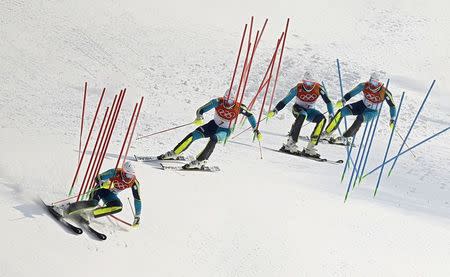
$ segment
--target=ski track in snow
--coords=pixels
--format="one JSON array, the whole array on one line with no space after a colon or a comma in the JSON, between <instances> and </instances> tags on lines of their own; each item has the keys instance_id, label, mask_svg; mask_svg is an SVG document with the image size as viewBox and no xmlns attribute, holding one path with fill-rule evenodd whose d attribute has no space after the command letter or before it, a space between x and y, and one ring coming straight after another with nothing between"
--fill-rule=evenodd
<instances>
[{"instance_id":1,"label":"ski track in snow","mask_svg":"<svg viewBox=\"0 0 450 277\"><path fill-rule=\"evenodd\" d=\"M222 167L218 173L161 171L155 163L135 163L142 186L143 204L142 225L137 231L106 218L98 221L94 227L108 235L107 241L96 241L86 235L77 236L67 233L47 215L37 197L50 202L66 197L77 161L83 81L88 81L87 115L84 133L85 139L102 87L108 88L103 107L109 104L122 87L127 87L127 94L103 169L114 165L134 103L142 95L145 99L135 137L189 122L194 118L196 109L211 98L223 95L228 86L243 25L249 14L256 14L256 27L270 14L269 26L256 53L246 95L253 95L268 64L278 34L282 31L285 18L290 15L291 21L275 102L280 100L308 69L324 81L334 102L340 95L335 59L340 58L345 93L375 70L383 71L398 104L402 90L407 92L397 129L404 137L433 78L438 80L407 143L412 145L450 125L449 79L447 75L450 62L448 47L450 21L445 13L448 3L437 0L433 5L418 1L408 6L387 1L348 1L344 4L321 2L305 4L292 1L271 8L234 1L212 5L207 1L177 2L178 10L167 3L135 1L125 4L116 1L36 2L7 0L0 6L0 61L0 152L0 206L4 238L0 258L0 276L42 276L100 274L116 276L132 273L170 276L448 276L450 209L449 134L445 133L420 147L400 158L391 177L384 177L376 198L372 198L377 174L373 174L351 191L349 201L343 204L348 179L339 184L342 166L330 165L265 150L260 160L257 143L252 143L252 133L248 132L222 146L217 146L210 163ZM134 142L128 154L153 155L167 151L195 127L188 127ZM261 123L265 148L279 149L292 123L291 103L271 121ZM381 164L389 134L387 105L383 109L367 170ZM346 148L321 144L319 150L325 158L343 159ZM131 193L125 192L120 195L125 207L119 217L131 221L132 215L126 199ZM291 14L300 7L325 13L318 20L314 14ZM194 155L204 147L206 139L193 144L186 154ZM400 147L401 140L395 135L389 157ZM302 135L310 135L312 124L302 129ZM319 110L326 110L324 103L318 103Z\"/></svg>"}]
</instances>

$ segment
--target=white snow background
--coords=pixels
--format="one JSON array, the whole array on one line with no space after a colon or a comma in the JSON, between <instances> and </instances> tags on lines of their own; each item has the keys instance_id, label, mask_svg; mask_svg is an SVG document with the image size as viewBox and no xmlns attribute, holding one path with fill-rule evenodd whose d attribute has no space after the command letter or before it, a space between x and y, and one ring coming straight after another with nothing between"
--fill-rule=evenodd
<instances>
[{"instance_id":1,"label":"white snow background","mask_svg":"<svg viewBox=\"0 0 450 277\"><path fill-rule=\"evenodd\" d=\"M254 15L257 29L268 16L269 22L255 56L246 95L254 95L287 18L291 19L277 92L276 101L282 98L300 79L306 68L326 83L331 98L336 101L340 96L335 59L340 58L345 92L366 79L373 70L380 70L391 80L390 88L398 105L402 90L407 92L397 128L405 135L433 79L436 84L408 141L410 146L450 125L450 72L450 22L448 1L139 1L41 1L3 0L0 4L0 207L1 227L0 276L122 276L127 275L158 276L450 276L450 212L449 133L445 133L426 144L401 157L391 177L384 177L376 198L373 193L377 175L373 174L351 192L349 201L343 202L347 182L339 183L342 166L323 164L263 149L264 159L260 159L257 143L252 143L252 134L248 132L222 146L218 146L209 163L222 167L220 173L167 172L147 163L135 163L141 185L143 208L141 226L135 230L108 219L101 219L94 225L109 236L106 241L95 241L88 235L74 236L56 224L38 202L38 196L50 202L65 198L77 164L83 82L88 81L87 115L84 132L85 138L102 88L107 87L105 106L121 88L127 87L127 95L103 170L114 165L134 103L143 95L145 99L135 136L140 136L192 121L198 107L214 97L221 96L228 87L244 24ZM167 151L192 130L193 126L134 142L129 154L154 155ZM265 147L275 149L281 146L293 120L289 105L274 119L261 125ZM384 106L368 169L381 163L389 134L388 109ZM321 155L332 159L345 158L345 148L319 144ZM125 208L119 217L132 221L132 215L126 199L131 194L125 191L121 196ZM205 140L195 143L187 153L195 154L205 145ZM391 157L402 141L395 135ZM302 135L310 135L312 124L302 129Z\"/></svg>"}]
</instances>

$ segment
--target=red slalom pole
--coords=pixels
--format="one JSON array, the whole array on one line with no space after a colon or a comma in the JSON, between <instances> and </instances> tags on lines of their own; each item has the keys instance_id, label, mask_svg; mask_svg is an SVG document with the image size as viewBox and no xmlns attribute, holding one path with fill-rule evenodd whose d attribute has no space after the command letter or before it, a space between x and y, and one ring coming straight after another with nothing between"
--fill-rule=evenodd
<instances>
[{"instance_id":1,"label":"red slalom pole","mask_svg":"<svg viewBox=\"0 0 450 277\"><path fill-rule=\"evenodd\" d=\"M258 130L261 119L262 114L266 100L268 91L270 84L270 79L271 81L274 65L274 63L272 63L270 71L268 84L267 84L265 92L263 99L263 101L260 112L258 120L256 130L257 128ZM274 57L276 57L281 40L281 39L282 38L278 39L277 45L275 51L273 55L274 55L272 59L274 59Z\"/></svg>"},{"instance_id":2,"label":"red slalom pole","mask_svg":"<svg viewBox=\"0 0 450 277\"><path fill-rule=\"evenodd\" d=\"M84 156L89 143L90 137L95 124L98 113L99 110L103 99L104 93L105 95L106 88L103 89L103 90L97 106L97 107L89 133L84 147L83 152L79 161L78 164L69 192L69 197L71 194L76 181L77 176L79 172Z\"/></svg>"},{"instance_id":3,"label":"red slalom pole","mask_svg":"<svg viewBox=\"0 0 450 277\"><path fill-rule=\"evenodd\" d=\"M123 152L124 149L127 142L127 139L133 124L134 116L135 116L138 105L138 103L136 103L134 107L134 109L130 120L126 134L120 151L115 167L116 170L121 159Z\"/></svg>"},{"instance_id":4,"label":"red slalom pole","mask_svg":"<svg viewBox=\"0 0 450 277\"><path fill-rule=\"evenodd\" d=\"M85 105L86 104L87 86L87 82L85 82L84 87L83 105L82 106L81 124L80 132L79 149L78 161L80 160L81 150L82 135L84 124Z\"/></svg>"},{"instance_id":5,"label":"red slalom pole","mask_svg":"<svg viewBox=\"0 0 450 277\"><path fill-rule=\"evenodd\" d=\"M86 170L83 180L80 187L79 193L77 199L78 202L79 200L79 198L84 188L84 193L86 190L86 179L89 174L93 169L91 166L92 164L93 159L97 150L97 147L99 144L100 137L103 130L104 124L108 114L109 108L110 107L107 107L104 117L102 121L100 129L98 133L94 147L87 167Z\"/></svg>"},{"instance_id":6,"label":"red slalom pole","mask_svg":"<svg viewBox=\"0 0 450 277\"><path fill-rule=\"evenodd\" d=\"M95 173L97 169L97 166L100 161L99 158L103 152L105 141L105 136L108 132L109 129L111 125L111 117L114 113L116 108L117 100L117 93L115 96L108 115L108 119L106 120L106 124L104 130L103 128L102 136L100 139L100 145L99 150L95 155L94 163L92 166L93 170L91 171L83 192L82 195L85 195L87 189L90 188L93 181L96 176Z\"/></svg>"},{"instance_id":7,"label":"red slalom pole","mask_svg":"<svg viewBox=\"0 0 450 277\"><path fill-rule=\"evenodd\" d=\"M108 147L114 130L123 101L124 98L126 93L126 89L125 88L123 92L119 97L117 109L113 118L110 132L107 134L107 138L105 143L105 147L103 152L101 156L96 170L95 175L96 176L98 175L102 165L107 152ZM92 183L91 186L92 187L96 184Z\"/></svg>"},{"instance_id":8,"label":"red slalom pole","mask_svg":"<svg viewBox=\"0 0 450 277\"><path fill-rule=\"evenodd\" d=\"M124 162L126 161L129 149L131 145L132 139L135 129L140 113L144 98L145 97L141 97L141 98L138 110L136 116L131 133L128 144L124 157Z\"/></svg>"},{"instance_id":9,"label":"red slalom pole","mask_svg":"<svg viewBox=\"0 0 450 277\"><path fill-rule=\"evenodd\" d=\"M243 44L244 41L247 28L247 24L245 24L244 30L242 36L240 45L236 62L233 73L230 85L230 87L227 94L227 99L231 98L230 97L230 96L234 82L235 77L236 73L240 58L241 54L241 52Z\"/></svg>"},{"instance_id":10,"label":"red slalom pole","mask_svg":"<svg viewBox=\"0 0 450 277\"><path fill-rule=\"evenodd\" d=\"M277 83L282 60L284 49L286 39L288 30L289 23L289 19L288 17L286 24L283 40L281 49L280 56L278 63L277 69L275 77L273 89L269 105L269 111L270 111L272 106L276 88Z\"/></svg>"}]
</instances>

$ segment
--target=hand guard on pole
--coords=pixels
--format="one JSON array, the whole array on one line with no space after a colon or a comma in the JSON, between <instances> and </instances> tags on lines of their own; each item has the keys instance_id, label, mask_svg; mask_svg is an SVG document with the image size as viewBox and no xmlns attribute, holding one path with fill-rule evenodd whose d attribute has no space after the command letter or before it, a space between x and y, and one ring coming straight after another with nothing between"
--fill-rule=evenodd
<instances>
[{"instance_id":1,"label":"hand guard on pole","mask_svg":"<svg viewBox=\"0 0 450 277\"><path fill-rule=\"evenodd\" d=\"M272 118L276 115L278 111L275 109L272 110L268 112L270 113L267 114L267 118L270 119Z\"/></svg>"},{"instance_id":2,"label":"hand guard on pole","mask_svg":"<svg viewBox=\"0 0 450 277\"><path fill-rule=\"evenodd\" d=\"M139 227L140 220L140 216L138 215L137 214L134 218L134 220L132 226L132 227L136 228Z\"/></svg>"},{"instance_id":3,"label":"hand guard on pole","mask_svg":"<svg viewBox=\"0 0 450 277\"><path fill-rule=\"evenodd\" d=\"M395 120L394 119L390 119L389 126L391 130L393 130L395 125Z\"/></svg>"},{"instance_id":4,"label":"hand guard on pole","mask_svg":"<svg viewBox=\"0 0 450 277\"><path fill-rule=\"evenodd\" d=\"M258 141L262 141L263 138L261 132L257 129L256 129L252 132L254 132L254 139L255 137Z\"/></svg>"},{"instance_id":5,"label":"hand guard on pole","mask_svg":"<svg viewBox=\"0 0 450 277\"><path fill-rule=\"evenodd\" d=\"M197 117L193 122L194 125L199 126L203 125L204 123L203 117L202 115L198 115Z\"/></svg>"}]
</instances>

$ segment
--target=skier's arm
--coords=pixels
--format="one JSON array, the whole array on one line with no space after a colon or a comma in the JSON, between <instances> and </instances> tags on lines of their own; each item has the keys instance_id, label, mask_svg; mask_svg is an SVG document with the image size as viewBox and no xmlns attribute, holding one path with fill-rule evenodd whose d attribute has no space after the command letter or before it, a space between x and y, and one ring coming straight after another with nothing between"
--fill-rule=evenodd
<instances>
[{"instance_id":1,"label":"skier's arm","mask_svg":"<svg viewBox=\"0 0 450 277\"><path fill-rule=\"evenodd\" d=\"M257 124L254 115L250 112L246 106L242 104L240 108L240 113L247 117L248 120L253 129L255 129Z\"/></svg>"},{"instance_id":2,"label":"skier's arm","mask_svg":"<svg viewBox=\"0 0 450 277\"><path fill-rule=\"evenodd\" d=\"M216 99L213 99L204 105L199 108L196 112L197 118L202 118L203 114L208 111L212 109L217 107L219 104L219 98L214 98Z\"/></svg>"},{"instance_id":3,"label":"skier's arm","mask_svg":"<svg viewBox=\"0 0 450 277\"><path fill-rule=\"evenodd\" d=\"M344 95L343 99L346 101L350 100L350 99L358 94L364 90L364 83L360 83L354 88L350 91Z\"/></svg>"},{"instance_id":4,"label":"skier's arm","mask_svg":"<svg viewBox=\"0 0 450 277\"><path fill-rule=\"evenodd\" d=\"M327 94L327 93L323 87L324 86L320 86L320 94L324 102L326 103L328 112L330 116L333 116L334 114L334 108L332 103Z\"/></svg>"},{"instance_id":5,"label":"skier's arm","mask_svg":"<svg viewBox=\"0 0 450 277\"><path fill-rule=\"evenodd\" d=\"M100 174L96 177L96 183L101 185L103 183L107 181L111 178L115 176L116 175L116 171L113 167L113 169L110 169Z\"/></svg>"},{"instance_id":6,"label":"skier's arm","mask_svg":"<svg viewBox=\"0 0 450 277\"><path fill-rule=\"evenodd\" d=\"M293 88L289 91L289 92L287 96L280 101L275 107L276 112L280 111L296 96L297 92L297 86Z\"/></svg>"},{"instance_id":7,"label":"skier's arm","mask_svg":"<svg viewBox=\"0 0 450 277\"><path fill-rule=\"evenodd\" d=\"M139 192L140 185L138 181L136 180L135 179L135 184L131 187L133 196L134 198L135 216L140 216L142 208L142 204L140 196L140 190Z\"/></svg>"},{"instance_id":8,"label":"skier's arm","mask_svg":"<svg viewBox=\"0 0 450 277\"><path fill-rule=\"evenodd\" d=\"M390 108L390 114L391 120L395 120L397 112L396 107L393 101L393 97L391 92L390 91L386 89L385 98L385 100L388 104Z\"/></svg>"}]
</instances>

